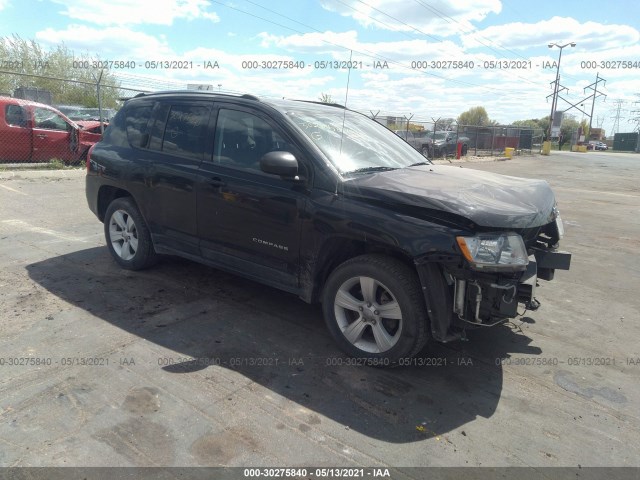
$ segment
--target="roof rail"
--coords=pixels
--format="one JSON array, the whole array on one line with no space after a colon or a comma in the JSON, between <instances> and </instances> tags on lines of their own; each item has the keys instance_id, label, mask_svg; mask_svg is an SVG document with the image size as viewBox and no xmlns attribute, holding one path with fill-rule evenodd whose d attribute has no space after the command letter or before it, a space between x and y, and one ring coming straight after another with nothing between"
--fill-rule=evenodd
<instances>
[{"instance_id":1,"label":"roof rail","mask_svg":"<svg viewBox=\"0 0 640 480\"><path fill-rule=\"evenodd\" d=\"M201 94L203 93L211 95L222 96L229 96L237 98L242 98L256 101L260 101L259 97L251 94L237 94L221 93L213 91L199 90L178 89L180 90L168 90L149 92L143 92L139 93L131 98L136 98L151 95L176 94Z\"/></svg>"},{"instance_id":2,"label":"roof rail","mask_svg":"<svg viewBox=\"0 0 640 480\"><path fill-rule=\"evenodd\" d=\"M305 100L295 99L291 99L294 101L308 103L323 105L344 109L348 109L343 105L335 103L328 103L319 101Z\"/></svg>"}]
</instances>

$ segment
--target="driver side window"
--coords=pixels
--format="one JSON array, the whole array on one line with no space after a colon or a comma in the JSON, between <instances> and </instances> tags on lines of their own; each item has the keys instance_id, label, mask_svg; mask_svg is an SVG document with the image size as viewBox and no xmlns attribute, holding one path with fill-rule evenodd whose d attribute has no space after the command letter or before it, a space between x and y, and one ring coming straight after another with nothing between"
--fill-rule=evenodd
<instances>
[{"instance_id":1,"label":"driver side window","mask_svg":"<svg viewBox=\"0 0 640 480\"><path fill-rule=\"evenodd\" d=\"M36 107L34 111L35 124L35 128L54 130L71 131L71 125L66 122L63 118L54 111L39 107Z\"/></svg>"},{"instance_id":2,"label":"driver side window","mask_svg":"<svg viewBox=\"0 0 640 480\"><path fill-rule=\"evenodd\" d=\"M279 133L260 117L247 112L225 109L220 109L218 116L215 133L213 161L217 164L242 169L260 172L260 160L263 155L271 151L287 151L289 148Z\"/></svg>"}]
</instances>

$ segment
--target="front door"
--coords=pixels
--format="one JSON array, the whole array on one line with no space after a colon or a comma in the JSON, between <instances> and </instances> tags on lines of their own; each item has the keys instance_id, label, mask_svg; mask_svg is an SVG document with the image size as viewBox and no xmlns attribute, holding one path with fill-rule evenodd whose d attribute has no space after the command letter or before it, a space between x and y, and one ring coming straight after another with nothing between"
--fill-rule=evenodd
<instances>
[{"instance_id":1,"label":"front door","mask_svg":"<svg viewBox=\"0 0 640 480\"><path fill-rule=\"evenodd\" d=\"M249 108L222 105L217 114L213 156L211 160L203 162L201 169L201 180L198 191L198 232L203 256L216 263L271 285L291 291L297 291L297 273L300 244L301 223L307 196L306 184L264 173L260 169L259 160L266 152L278 150L289 151L293 150L280 129L266 116ZM298 158L301 168L305 169L304 163Z\"/></svg>"},{"instance_id":2,"label":"front door","mask_svg":"<svg viewBox=\"0 0 640 480\"><path fill-rule=\"evenodd\" d=\"M54 111L43 107L34 107L33 112L34 116L33 135L33 152L32 157L34 161L48 162L52 159L58 159L68 162L77 158L78 142L77 133L73 126L64 119L61 115Z\"/></svg>"}]
</instances>

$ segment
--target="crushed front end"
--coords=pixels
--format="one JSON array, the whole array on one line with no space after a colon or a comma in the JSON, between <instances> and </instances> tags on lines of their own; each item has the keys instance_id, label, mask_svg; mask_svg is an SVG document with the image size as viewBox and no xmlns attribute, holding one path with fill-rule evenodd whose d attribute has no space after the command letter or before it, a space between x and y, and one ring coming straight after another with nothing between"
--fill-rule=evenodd
<instances>
[{"instance_id":1,"label":"crushed front end","mask_svg":"<svg viewBox=\"0 0 640 480\"><path fill-rule=\"evenodd\" d=\"M439 289L423 288L431 324L432 335L435 340L446 342L459 338L466 328L494 326L518 315L518 309L536 310L540 304L535 297L539 279L552 281L556 269L569 270L572 254L558 250L558 244L563 235L563 224L555 207L550 221L541 227L515 230L486 230L473 235L456 237L458 255L427 255L415 261L423 287L443 282L446 295L433 294Z\"/></svg>"}]
</instances>

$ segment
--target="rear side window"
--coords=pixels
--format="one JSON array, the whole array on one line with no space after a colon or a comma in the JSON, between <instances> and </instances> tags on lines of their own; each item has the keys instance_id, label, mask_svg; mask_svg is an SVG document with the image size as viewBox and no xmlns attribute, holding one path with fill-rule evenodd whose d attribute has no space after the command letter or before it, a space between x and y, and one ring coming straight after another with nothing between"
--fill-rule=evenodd
<instances>
[{"instance_id":1,"label":"rear side window","mask_svg":"<svg viewBox=\"0 0 640 480\"><path fill-rule=\"evenodd\" d=\"M5 119L7 124L11 126L25 127L27 122L27 117L26 112L22 106L16 105L6 105L5 110Z\"/></svg>"},{"instance_id":2,"label":"rear side window","mask_svg":"<svg viewBox=\"0 0 640 480\"><path fill-rule=\"evenodd\" d=\"M199 160L203 159L207 142L210 111L210 107L202 105L171 105L168 115L164 124L157 121L152 134L152 138L149 145L150 149L161 151L165 153ZM162 108L158 111L159 118L164 118Z\"/></svg>"},{"instance_id":3,"label":"rear side window","mask_svg":"<svg viewBox=\"0 0 640 480\"><path fill-rule=\"evenodd\" d=\"M148 125L152 110L152 105L144 105L146 106L135 107L127 109L125 120L125 127L128 141L130 145L138 148L145 147L148 139Z\"/></svg>"}]
</instances>

